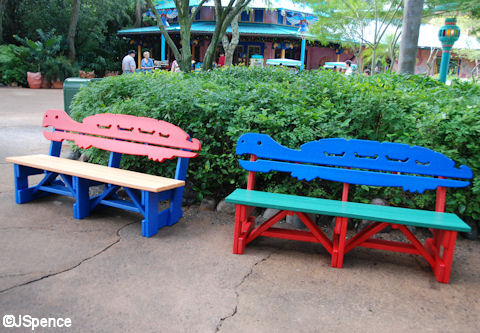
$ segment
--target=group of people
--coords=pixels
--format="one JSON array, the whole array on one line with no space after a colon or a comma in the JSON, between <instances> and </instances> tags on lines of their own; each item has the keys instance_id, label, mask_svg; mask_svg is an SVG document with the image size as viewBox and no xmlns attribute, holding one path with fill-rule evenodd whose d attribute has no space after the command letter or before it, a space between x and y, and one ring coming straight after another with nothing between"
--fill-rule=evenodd
<instances>
[{"instance_id":1,"label":"group of people","mask_svg":"<svg viewBox=\"0 0 480 333\"><path fill-rule=\"evenodd\" d=\"M136 66L135 61L136 51L132 49L128 51L128 54L123 58L122 63L122 70L123 74L131 74L136 72ZM141 70L145 72L150 72L155 68L153 59L150 58L150 53L146 50L143 54L143 58L141 61ZM180 67L176 59L171 63L170 72L180 72ZM225 65L225 57L224 53L221 53L218 62L217 66L222 67Z\"/></svg>"},{"instance_id":2,"label":"group of people","mask_svg":"<svg viewBox=\"0 0 480 333\"><path fill-rule=\"evenodd\" d=\"M353 73L352 65L352 61L350 60L345 61L346 67L345 75L352 75ZM371 72L369 68L366 68L363 72L364 76L370 76L371 74Z\"/></svg>"},{"instance_id":3,"label":"group of people","mask_svg":"<svg viewBox=\"0 0 480 333\"><path fill-rule=\"evenodd\" d=\"M128 74L135 73L136 69L135 59L136 51L134 50L130 50L127 55L123 58L122 63L122 71L124 74ZM151 71L155 68L154 64L153 59L150 58L150 53L146 50L143 54L143 58L141 61L141 70L146 71Z\"/></svg>"}]
</instances>

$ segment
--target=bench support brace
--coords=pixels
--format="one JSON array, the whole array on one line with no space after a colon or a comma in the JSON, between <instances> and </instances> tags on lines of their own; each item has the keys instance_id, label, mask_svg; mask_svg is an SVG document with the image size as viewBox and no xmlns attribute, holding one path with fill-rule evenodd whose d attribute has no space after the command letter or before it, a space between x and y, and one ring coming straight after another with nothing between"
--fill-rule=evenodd
<instances>
[{"instance_id":1,"label":"bench support brace","mask_svg":"<svg viewBox=\"0 0 480 333\"><path fill-rule=\"evenodd\" d=\"M254 207L247 206L236 204L233 249L233 254L243 254L245 246L260 236L311 242L321 243L329 253L332 253L332 243L324 233L311 219L307 214L300 212L292 212L284 210L280 211L262 224L256 227L254 217L250 215ZM296 214L310 231L305 231L277 228L273 228L274 225L283 219L287 214Z\"/></svg>"}]
</instances>

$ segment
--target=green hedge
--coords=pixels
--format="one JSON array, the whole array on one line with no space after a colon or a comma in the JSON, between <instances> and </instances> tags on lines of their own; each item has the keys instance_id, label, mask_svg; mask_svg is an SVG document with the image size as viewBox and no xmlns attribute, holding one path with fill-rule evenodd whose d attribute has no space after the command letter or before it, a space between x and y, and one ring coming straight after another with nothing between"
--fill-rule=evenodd
<instances>
[{"instance_id":1,"label":"green hedge","mask_svg":"<svg viewBox=\"0 0 480 333\"><path fill-rule=\"evenodd\" d=\"M476 176L471 187L447 191L447 210L477 220L480 216L480 180L478 173L480 166L480 86L468 83L454 82L450 87L431 79L414 76L408 78L393 74L379 75L372 77L356 76L348 77L329 71L316 71L293 74L281 69L228 68L209 72L186 74L155 73L151 75L135 75L107 78L82 89L75 99L72 109L73 118L80 120L89 115L104 112L131 114L163 119L179 126L202 142L202 150L199 157L190 161L188 178L201 198L205 196L223 197L237 187L245 187L247 173L240 168L234 154L235 142L242 133L259 132L268 134L284 145L295 148L308 141L332 137L354 138L405 143L427 147L440 152L460 163L472 168ZM256 188L338 199L341 195L341 184L317 180L310 182L298 181L283 174L273 173L259 177ZM388 199L392 205L434 209L434 191L415 196L396 188L384 188L354 186L351 199L364 202L378 196ZM163 165L151 162L144 158L129 158L124 160L124 167L153 173L166 172ZM105 157L96 152L91 156L95 162L105 162Z\"/></svg>"},{"instance_id":2,"label":"green hedge","mask_svg":"<svg viewBox=\"0 0 480 333\"><path fill-rule=\"evenodd\" d=\"M27 76L28 64L24 61L28 55L28 50L24 47L10 44L8 45L0 45L0 83L8 85L14 82L16 82L21 85L26 86L27 84Z\"/></svg>"}]
</instances>

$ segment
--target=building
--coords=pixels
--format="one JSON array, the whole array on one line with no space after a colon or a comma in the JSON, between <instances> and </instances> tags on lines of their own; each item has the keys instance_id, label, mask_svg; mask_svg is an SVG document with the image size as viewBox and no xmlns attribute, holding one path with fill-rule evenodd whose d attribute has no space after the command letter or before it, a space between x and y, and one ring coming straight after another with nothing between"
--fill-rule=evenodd
<instances>
[{"instance_id":1,"label":"building","mask_svg":"<svg viewBox=\"0 0 480 333\"><path fill-rule=\"evenodd\" d=\"M234 55L234 64L243 63L247 65L252 55L257 54L263 56L265 63L267 59L276 58L286 58L300 60L301 56L301 43L302 37L299 33L300 24L292 24L289 19L294 15L309 15L313 12L309 7L294 3L289 0L283 0L271 1L275 8L268 8L263 0L252 0L249 11L242 12L239 18L239 26L240 40ZM192 58L197 62L202 62L215 27L215 10L211 1L203 5L191 27ZM307 41L305 57L305 69L312 69L318 68L328 61L343 61L354 58L353 54L342 50L339 44L332 43L324 47L317 42ZM151 49L155 59L161 59L161 33L157 26L119 30L118 35L131 39L131 43L140 49L144 47ZM180 47L180 37L179 26L176 18L168 18L167 30L178 47ZM164 59L172 61L174 57L171 51L167 46ZM167 3L156 8L167 11L172 8L172 3ZM231 27L226 32L231 35Z\"/></svg>"},{"instance_id":2,"label":"building","mask_svg":"<svg viewBox=\"0 0 480 333\"><path fill-rule=\"evenodd\" d=\"M233 64L243 63L249 65L250 58L254 55L262 55L265 63L267 59L278 58L301 59L301 47L302 35L299 31L300 25L292 18L296 16L305 17L312 15L312 9L308 6L296 3L290 0L270 0L272 7L267 7L265 0L252 0L247 11L242 12L239 18L239 25L240 41L234 55ZM215 27L215 11L213 1L209 0L205 3L197 15L192 25L191 32L191 39L192 57L197 63L202 62ZM162 40L162 36L157 26L146 27L120 30L117 34L130 39L130 42L138 48L139 63L142 47L152 50L153 58L158 59L173 61L174 57L171 51ZM305 54L305 69L315 69L323 66L326 62L355 60L353 53L347 49L342 49L340 43L333 41L326 45L322 45L318 42L307 40ZM420 35L417 57L416 73L421 74L427 72L427 62L432 48L442 48L437 37L439 27L428 25L422 25ZM175 8L172 0L157 0L159 10L165 14L166 29L176 44L180 48L180 38L179 25L173 12ZM452 53L451 66L460 77L469 77L475 65L473 62L457 57ZM467 48L480 49L480 43L474 38L463 34L454 46L458 48ZM441 51L433 64L433 74L437 72L440 63ZM366 38L374 33L367 28ZM221 51L221 45L219 45L216 58ZM231 35L231 27L226 32ZM197 3L191 1L192 6Z\"/></svg>"}]
</instances>

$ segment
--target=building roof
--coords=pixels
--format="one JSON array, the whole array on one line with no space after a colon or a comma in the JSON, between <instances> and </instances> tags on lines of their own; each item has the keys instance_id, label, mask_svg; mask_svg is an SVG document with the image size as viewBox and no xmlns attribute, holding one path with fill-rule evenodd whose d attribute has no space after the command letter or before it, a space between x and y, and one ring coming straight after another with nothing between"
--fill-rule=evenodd
<instances>
[{"instance_id":1,"label":"building roof","mask_svg":"<svg viewBox=\"0 0 480 333\"><path fill-rule=\"evenodd\" d=\"M286 26L273 24L259 23L251 23L239 22L239 31L240 35L259 35L283 37L300 38L302 37L298 34L298 27L292 26ZM198 21L192 23L191 32L198 34L213 34L215 27L215 21ZM128 29L119 30L117 34L126 36L131 35L137 35L160 34L160 29L156 26L149 27L136 28ZM169 27L166 27L167 31L172 32L180 32L179 23L171 23ZM229 27L226 32L231 34L231 27ZM309 36L308 33L305 35Z\"/></svg>"},{"instance_id":2,"label":"building roof","mask_svg":"<svg viewBox=\"0 0 480 333\"><path fill-rule=\"evenodd\" d=\"M311 14L313 12L312 8L305 4L295 3L291 0L251 0L248 6L250 8L257 8L274 9L274 10L281 9L285 9L284 10ZM155 6L159 9L175 8L175 3L171 0L156 0L157 6ZM208 0L202 7L214 7L214 0ZM190 6L196 6L201 0L190 0ZM222 0L222 5L226 6L229 2L229 0Z\"/></svg>"}]
</instances>

